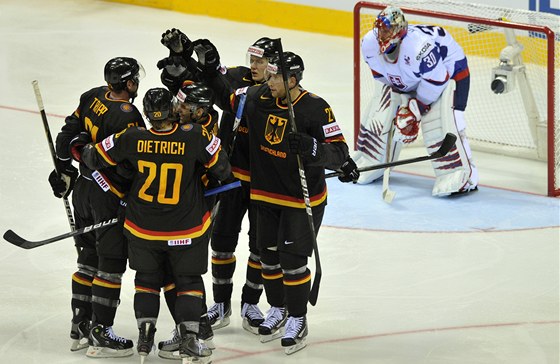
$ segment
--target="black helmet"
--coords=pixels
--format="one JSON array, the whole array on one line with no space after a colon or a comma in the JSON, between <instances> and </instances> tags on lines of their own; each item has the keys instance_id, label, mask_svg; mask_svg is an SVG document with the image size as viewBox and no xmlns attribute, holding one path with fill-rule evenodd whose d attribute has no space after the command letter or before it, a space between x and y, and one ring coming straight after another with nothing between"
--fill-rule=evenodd
<instances>
[{"instance_id":1,"label":"black helmet","mask_svg":"<svg viewBox=\"0 0 560 364\"><path fill-rule=\"evenodd\" d=\"M140 79L144 77L145 73L142 65L133 58L125 57L116 57L107 62L104 69L104 76L105 80L116 92L125 89L127 80L132 80L136 83L138 83Z\"/></svg>"},{"instance_id":2,"label":"black helmet","mask_svg":"<svg viewBox=\"0 0 560 364\"><path fill-rule=\"evenodd\" d=\"M303 79L304 64L302 58L298 55L292 52L287 51L283 53L284 63L286 67L288 77L292 76L296 77L298 83ZM267 68L273 72L271 73L281 73L281 63L279 54L276 54L275 56L269 59L269 68Z\"/></svg>"},{"instance_id":3,"label":"black helmet","mask_svg":"<svg viewBox=\"0 0 560 364\"><path fill-rule=\"evenodd\" d=\"M173 98L171 94L167 89L163 88L152 88L147 91L143 99L144 114L147 116L150 121L158 121L165 120L169 118L170 114L173 110Z\"/></svg>"},{"instance_id":4,"label":"black helmet","mask_svg":"<svg viewBox=\"0 0 560 364\"><path fill-rule=\"evenodd\" d=\"M200 82L185 81L179 91L177 95L177 99L182 102L191 104L208 109L212 108L214 101L214 94L212 90L204 84Z\"/></svg>"},{"instance_id":5,"label":"black helmet","mask_svg":"<svg viewBox=\"0 0 560 364\"><path fill-rule=\"evenodd\" d=\"M253 56L269 58L279 53L277 48L275 40L271 39L267 37L264 37L259 39L248 48L248 56L254 55Z\"/></svg>"}]
</instances>

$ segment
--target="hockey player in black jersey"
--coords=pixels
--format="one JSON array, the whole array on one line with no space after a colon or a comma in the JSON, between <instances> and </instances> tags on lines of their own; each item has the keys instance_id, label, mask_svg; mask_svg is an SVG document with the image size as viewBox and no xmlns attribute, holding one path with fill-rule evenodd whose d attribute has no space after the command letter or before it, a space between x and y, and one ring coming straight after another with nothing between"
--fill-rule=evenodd
<instances>
[{"instance_id":1,"label":"hockey player in black jersey","mask_svg":"<svg viewBox=\"0 0 560 364\"><path fill-rule=\"evenodd\" d=\"M325 168L336 170L348 160L348 148L340 128L328 103L318 96L307 91L300 85L304 69L303 59L290 51L283 54L287 70L289 91L285 90L278 55L269 61L269 69L273 71L266 84L234 90L219 72L219 54L210 42L200 47L195 47L200 65L225 109L235 110L242 95L246 94L245 112L248 122L250 142L251 181L250 192L251 201L256 204L257 220L257 244L260 250L263 280L268 303L272 306L259 329L262 343L282 336L281 343L288 355L305 347L305 339L308 331L306 317L311 281L311 271L306 267L313 250L313 241L320 227L327 199L327 192L324 173ZM298 153L302 158L306 177L315 230L311 231L308 223L297 160ZM288 110L286 99L287 92L291 94L298 133L290 133Z\"/></svg>"},{"instance_id":2,"label":"hockey player in black jersey","mask_svg":"<svg viewBox=\"0 0 560 364\"><path fill-rule=\"evenodd\" d=\"M127 180L117 173L116 168L108 168L101 172L93 171L80 163L80 176L72 165L72 157L79 161L79 150L87 140L99 141L130 126L145 126L141 114L130 101L136 97L140 80L144 74L143 67L134 58L118 57L107 62L104 71L106 86L96 87L82 94L79 105L75 112L66 118L65 123L56 139L57 162L62 173L59 178L54 170L48 177L56 197L67 196L74 187L72 198L76 228L87 226L119 216L123 209ZM89 335L89 348L86 355L93 357L116 357L132 355L132 341L118 336L112 330L117 307L119 303L122 276L126 269L127 257L126 241L122 232L122 224L118 224L78 236L77 245L79 249L78 262L78 270L72 277L72 307L73 313L71 337L74 341L71 350L77 350L87 347L81 340Z\"/></svg>"},{"instance_id":3,"label":"hockey player in black jersey","mask_svg":"<svg viewBox=\"0 0 560 364\"><path fill-rule=\"evenodd\" d=\"M233 288L233 277L236 266L235 252L243 219L246 213L249 219L249 247L250 253L247 264L246 280L242 290L241 305L241 313L244 328L254 334L258 334L258 326L265 320L257 304L263 291L260 260L260 254L256 245L256 226L254 209L250 203L249 192L250 173L249 168L249 146L247 122L242 113L238 125L235 125L235 113L224 109L220 123L219 135L229 155L233 173L242 183L242 187L222 195L214 223L211 237L213 286L214 304L207 313L213 328L218 329L229 324L231 312L231 299ZM187 36L179 30L171 29L162 34L162 42L170 51L170 56L159 63L163 67L161 79L171 90L180 82L175 78L190 77L198 79L204 78L197 69L191 67L197 64L190 57L194 48L205 41L203 40L195 41L191 43ZM277 53L274 41L266 37L262 37L253 43L248 49L247 55L249 68L244 66L224 68L225 76L235 89L263 83L268 58ZM181 90L177 95L181 99Z\"/></svg>"},{"instance_id":4,"label":"hockey player in black jersey","mask_svg":"<svg viewBox=\"0 0 560 364\"><path fill-rule=\"evenodd\" d=\"M220 181L230 178L231 170L226 153L222 151L220 140L199 124L191 123L178 124L168 119L172 109L172 97L168 90L161 88L149 89L144 98L144 111L152 125L153 129L133 128L110 136L94 145L89 144L83 149L82 158L90 168L104 168L128 162L135 170L125 215L124 229L129 241L129 256L131 269L136 270L134 307L140 331L138 350L141 355L146 356L152 348L159 309L159 294L164 278L166 261L170 262L177 292L175 315L179 323L177 328L181 336L180 355L205 363L210 361L211 351L197 339L200 317L203 309L204 285L201 275L207 271L210 218L210 212L204 198L204 190L199 171L204 170Z\"/></svg>"}]
</instances>

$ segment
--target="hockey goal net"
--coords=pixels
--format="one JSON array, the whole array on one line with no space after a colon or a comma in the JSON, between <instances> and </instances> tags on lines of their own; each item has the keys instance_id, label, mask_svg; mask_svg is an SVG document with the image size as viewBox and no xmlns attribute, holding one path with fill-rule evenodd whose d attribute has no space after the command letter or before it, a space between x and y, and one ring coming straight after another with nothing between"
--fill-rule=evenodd
<instances>
[{"instance_id":1,"label":"hockey goal net","mask_svg":"<svg viewBox=\"0 0 560 364\"><path fill-rule=\"evenodd\" d=\"M444 27L464 49L467 56L471 77L470 93L466 113L467 127L466 132L473 150L546 161L548 173L548 196L560 196L560 81L560 53L557 48L560 38L560 17L551 14L445 0L393 0L374 3L358 2L354 9L354 90L355 94L354 117L356 143L361 118L379 84L372 79L370 70L363 60L360 47L361 39L372 27L374 19L381 10L390 4L401 8L410 24L422 24ZM490 88L495 77L500 78L495 85L506 79L504 92L496 93ZM511 57L509 64L499 62Z\"/></svg>"}]
</instances>

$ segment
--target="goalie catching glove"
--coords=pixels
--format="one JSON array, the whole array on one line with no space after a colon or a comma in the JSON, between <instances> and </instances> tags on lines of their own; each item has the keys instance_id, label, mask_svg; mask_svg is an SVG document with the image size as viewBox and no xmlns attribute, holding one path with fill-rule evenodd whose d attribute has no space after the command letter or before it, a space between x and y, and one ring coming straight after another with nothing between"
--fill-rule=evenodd
<instances>
[{"instance_id":1,"label":"goalie catching glove","mask_svg":"<svg viewBox=\"0 0 560 364\"><path fill-rule=\"evenodd\" d=\"M74 186L75 181L78 176L78 169L73 166L71 160L63 161L57 158L55 162L57 166L56 169L51 172L48 178L50 184L54 194L58 198L64 198L68 197ZM60 176L58 175L57 170L60 172Z\"/></svg>"},{"instance_id":2,"label":"goalie catching glove","mask_svg":"<svg viewBox=\"0 0 560 364\"><path fill-rule=\"evenodd\" d=\"M415 141L418 135L419 129L419 124L423 114L424 114L429 110L429 106L424 105L415 98L411 98L406 106L401 105L397 111L396 117L394 121L396 128L393 138L394 141L405 143L407 144Z\"/></svg>"}]
</instances>

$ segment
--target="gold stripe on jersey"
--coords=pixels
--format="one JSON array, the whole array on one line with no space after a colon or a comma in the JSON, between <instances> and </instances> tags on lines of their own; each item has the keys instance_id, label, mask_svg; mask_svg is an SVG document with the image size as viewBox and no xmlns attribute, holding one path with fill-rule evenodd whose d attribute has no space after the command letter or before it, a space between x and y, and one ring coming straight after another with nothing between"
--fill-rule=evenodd
<instances>
[{"instance_id":1,"label":"gold stripe on jersey","mask_svg":"<svg viewBox=\"0 0 560 364\"><path fill-rule=\"evenodd\" d=\"M217 163L218 159L218 157L222 149L221 150L221 145L218 150L213 156L210 161L205 164L204 167L207 169L209 169Z\"/></svg>"},{"instance_id":2,"label":"gold stripe on jersey","mask_svg":"<svg viewBox=\"0 0 560 364\"><path fill-rule=\"evenodd\" d=\"M266 202L271 204L295 208L306 208L303 198L296 198L289 196L278 194L273 193L255 189L250 189L250 196L251 200L260 201ZM326 185L324 189L320 194L310 197L310 201L311 207L319 206L326 200L327 196L327 190Z\"/></svg>"},{"instance_id":3,"label":"gold stripe on jersey","mask_svg":"<svg viewBox=\"0 0 560 364\"><path fill-rule=\"evenodd\" d=\"M298 104L296 103L300 100L301 100L304 95L308 94L308 91L306 90L300 90L302 91L298 97L294 100L292 101L292 105ZM286 104L287 105L282 104L281 100L280 98L276 98L276 106L280 108L281 109L288 109L288 105Z\"/></svg>"},{"instance_id":4,"label":"gold stripe on jersey","mask_svg":"<svg viewBox=\"0 0 560 364\"><path fill-rule=\"evenodd\" d=\"M106 162L112 166L114 166L118 163L114 161L104 149L101 145L101 141L100 143L95 144L95 148L98 153Z\"/></svg>"},{"instance_id":5,"label":"gold stripe on jersey","mask_svg":"<svg viewBox=\"0 0 560 364\"><path fill-rule=\"evenodd\" d=\"M122 199L125 197L125 193L119 190L112 184L110 180L105 174L100 171L98 171L100 174L102 176L109 186L109 190L114 194L120 198Z\"/></svg>"},{"instance_id":6,"label":"gold stripe on jersey","mask_svg":"<svg viewBox=\"0 0 560 364\"><path fill-rule=\"evenodd\" d=\"M250 172L237 167L233 167L233 165L231 169L235 178L245 182L250 182Z\"/></svg>"},{"instance_id":7,"label":"gold stripe on jersey","mask_svg":"<svg viewBox=\"0 0 560 364\"><path fill-rule=\"evenodd\" d=\"M253 269L262 270L262 266L261 263L257 263L253 261L249 260L248 261L247 265Z\"/></svg>"},{"instance_id":8,"label":"gold stripe on jersey","mask_svg":"<svg viewBox=\"0 0 560 364\"><path fill-rule=\"evenodd\" d=\"M139 238L147 240L155 240L162 241L182 239L193 238L197 238L203 235L209 227L211 223L210 212L206 212L202 219L202 223L189 229L176 231L160 231L145 229L138 226L128 219L125 219L124 228L130 232L133 235Z\"/></svg>"}]
</instances>

